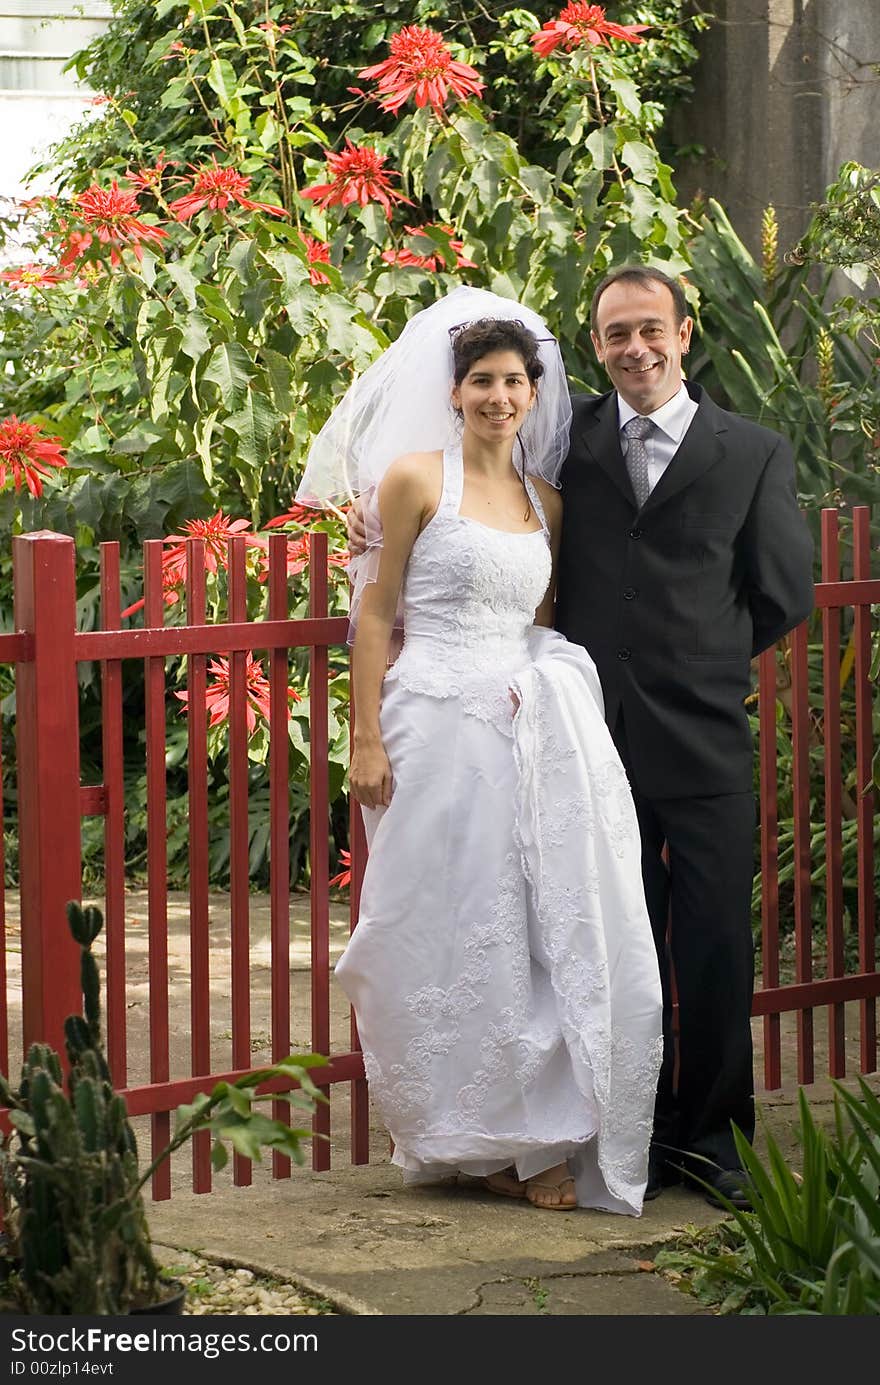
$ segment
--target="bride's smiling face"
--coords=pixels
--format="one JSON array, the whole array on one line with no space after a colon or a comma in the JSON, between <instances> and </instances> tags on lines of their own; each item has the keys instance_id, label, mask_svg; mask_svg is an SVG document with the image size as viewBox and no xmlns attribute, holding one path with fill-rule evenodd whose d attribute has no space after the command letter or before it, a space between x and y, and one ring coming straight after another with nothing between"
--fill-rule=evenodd
<instances>
[{"instance_id":1,"label":"bride's smiling face","mask_svg":"<svg viewBox=\"0 0 880 1385\"><path fill-rule=\"evenodd\" d=\"M536 387L529 379L523 359L514 350L499 350L488 353L473 363L461 383L453 388L451 399L454 407L461 411L466 429L485 441L513 440L536 398Z\"/></svg>"}]
</instances>

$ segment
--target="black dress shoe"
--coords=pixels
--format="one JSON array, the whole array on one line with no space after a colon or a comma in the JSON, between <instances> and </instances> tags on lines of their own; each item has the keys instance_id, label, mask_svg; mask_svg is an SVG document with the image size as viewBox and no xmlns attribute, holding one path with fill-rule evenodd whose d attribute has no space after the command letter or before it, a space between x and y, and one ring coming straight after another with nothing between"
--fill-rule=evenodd
<instances>
[{"instance_id":1,"label":"black dress shoe","mask_svg":"<svg viewBox=\"0 0 880 1385\"><path fill-rule=\"evenodd\" d=\"M701 1175L705 1182L712 1186L707 1189L703 1189L705 1200L711 1205L727 1210L729 1203L738 1210L751 1211L753 1205L748 1190L748 1182L743 1169L717 1169Z\"/></svg>"},{"instance_id":2,"label":"black dress shoe","mask_svg":"<svg viewBox=\"0 0 880 1385\"><path fill-rule=\"evenodd\" d=\"M680 1173L678 1169L669 1164L663 1156L655 1149L651 1147L649 1154L648 1178L644 1197L645 1202L656 1199L666 1187L672 1186L680 1182Z\"/></svg>"}]
</instances>

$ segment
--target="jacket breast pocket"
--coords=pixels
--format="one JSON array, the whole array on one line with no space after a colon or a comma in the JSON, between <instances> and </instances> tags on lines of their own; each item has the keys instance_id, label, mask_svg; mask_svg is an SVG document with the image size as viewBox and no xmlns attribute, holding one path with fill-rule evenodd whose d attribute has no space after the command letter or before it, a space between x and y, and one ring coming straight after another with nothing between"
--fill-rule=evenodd
<instances>
[{"instance_id":1,"label":"jacket breast pocket","mask_svg":"<svg viewBox=\"0 0 880 1385\"><path fill-rule=\"evenodd\" d=\"M738 513L716 511L712 512L691 512L683 514L681 518L681 525L683 529L695 535L702 533L713 533L727 535L735 534L740 527L741 519Z\"/></svg>"}]
</instances>

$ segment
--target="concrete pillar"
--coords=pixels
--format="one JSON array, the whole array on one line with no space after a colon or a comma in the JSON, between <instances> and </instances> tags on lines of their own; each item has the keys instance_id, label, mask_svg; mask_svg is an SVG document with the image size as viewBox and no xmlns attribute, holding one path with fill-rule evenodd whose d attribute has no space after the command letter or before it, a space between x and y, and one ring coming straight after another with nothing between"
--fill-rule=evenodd
<instances>
[{"instance_id":1,"label":"concrete pillar","mask_svg":"<svg viewBox=\"0 0 880 1385\"><path fill-rule=\"evenodd\" d=\"M714 0L715 22L699 42L701 57L696 71L694 97L673 116L672 136L678 146L704 145L705 154L676 158L676 183L684 201L700 193L719 198L752 253L759 251L761 214L770 201L777 209L783 251L800 237L814 202L819 201L844 158L877 165L876 129L880 102L880 79L869 66L880 61L880 4L875 0Z\"/></svg>"}]
</instances>

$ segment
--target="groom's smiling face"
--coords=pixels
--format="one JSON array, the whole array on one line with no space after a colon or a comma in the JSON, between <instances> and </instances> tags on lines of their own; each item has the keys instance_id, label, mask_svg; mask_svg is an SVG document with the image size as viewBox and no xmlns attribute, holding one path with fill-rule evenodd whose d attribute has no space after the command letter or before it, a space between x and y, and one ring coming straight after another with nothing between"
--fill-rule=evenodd
<instances>
[{"instance_id":1,"label":"groom's smiling face","mask_svg":"<svg viewBox=\"0 0 880 1385\"><path fill-rule=\"evenodd\" d=\"M673 298L667 286L657 281L646 282L617 280L604 289L597 306L596 329L591 335L596 354L622 398L641 415L653 413L677 393L682 382L681 361L689 346L692 324L690 316L677 322Z\"/></svg>"}]
</instances>

